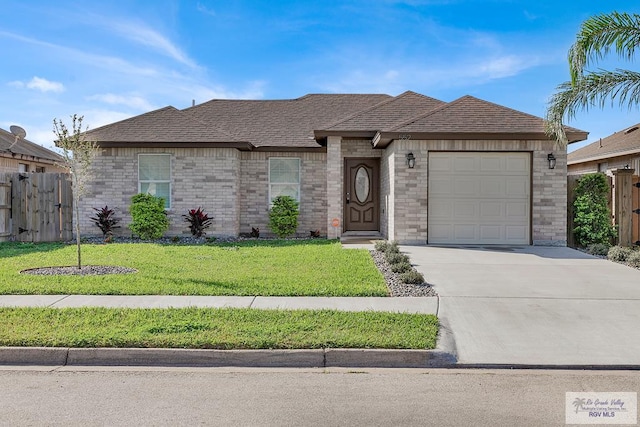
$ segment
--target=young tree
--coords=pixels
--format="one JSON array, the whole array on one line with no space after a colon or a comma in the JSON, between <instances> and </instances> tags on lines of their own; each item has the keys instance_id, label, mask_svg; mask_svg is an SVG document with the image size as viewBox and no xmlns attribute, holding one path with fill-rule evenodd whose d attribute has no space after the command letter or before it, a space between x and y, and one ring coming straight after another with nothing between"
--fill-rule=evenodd
<instances>
[{"instance_id":1,"label":"young tree","mask_svg":"<svg viewBox=\"0 0 640 427\"><path fill-rule=\"evenodd\" d=\"M79 208L81 197L87 192L86 188L92 177L92 173L90 167L97 153L98 148L96 142L86 140L84 136L82 126L83 116L79 116L75 114L71 116L72 122L70 130L61 120L53 119L54 129L54 133L57 137L56 144L62 151L63 160L61 166L67 168L70 174L70 178L72 183L73 199L75 207L75 221L77 249L77 263L78 269L82 269L81 258L81 253L79 215Z\"/></svg>"},{"instance_id":2,"label":"young tree","mask_svg":"<svg viewBox=\"0 0 640 427\"><path fill-rule=\"evenodd\" d=\"M602 109L608 99L613 103L616 99L621 106L626 105L630 108L640 103L640 72L622 69L590 71L586 69L589 65L603 59L613 48L620 59L631 61L640 45L640 15L612 12L612 13L593 16L582 23L575 42L570 49L568 55L571 80L560 84L549 103L547 111L547 132L557 140L561 145L566 146L568 140L562 123L565 116L569 119L575 117L576 112L596 106Z\"/></svg>"}]
</instances>

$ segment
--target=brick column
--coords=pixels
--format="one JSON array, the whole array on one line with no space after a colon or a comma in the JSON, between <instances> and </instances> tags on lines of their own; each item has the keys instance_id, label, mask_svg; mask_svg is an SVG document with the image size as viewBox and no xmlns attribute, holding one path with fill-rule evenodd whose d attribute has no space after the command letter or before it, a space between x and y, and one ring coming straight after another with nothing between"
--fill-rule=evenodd
<instances>
[{"instance_id":1,"label":"brick column","mask_svg":"<svg viewBox=\"0 0 640 427\"><path fill-rule=\"evenodd\" d=\"M632 228L632 191L633 187L632 178L635 169L619 169L612 171L614 178L614 221L618 228L618 245L629 247L633 244Z\"/></svg>"},{"instance_id":2,"label":"brick column","mask_svg":"<svg viewBox=\"0 0 640 427\"><path fill-rule=\"evenodd\" d=\"M343 228L343 160L341 154L341 149L342 141L341 137L329 136L327 142L327 150L326 165L327 171L326 175L327 183L326 187L327 195L327 235L329 239L340 238ZM338 227L333 227L334 218L340 222Z\"/></svg>"}]
</instances>

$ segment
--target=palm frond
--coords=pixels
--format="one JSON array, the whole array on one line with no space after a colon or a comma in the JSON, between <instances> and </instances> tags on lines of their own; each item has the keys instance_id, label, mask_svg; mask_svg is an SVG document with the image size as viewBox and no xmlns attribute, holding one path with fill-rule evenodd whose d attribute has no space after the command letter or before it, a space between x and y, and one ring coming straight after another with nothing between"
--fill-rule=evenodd
<instances>
[{"instance_id":1,"label":"palm frond","mask_svg":"<svg viewBox=\"0 0 640 427\"><path fill-rule=\"evenodd\" d=\"M549 101L546 116L546 123L547 133L558 141L562 146L566 146L568 142L563 123L564 118L573 119L578 111L586 111L591 107L603 108L609 101L613 106L616 102L621 106L626 104L629 108L640 103L640 73L627 70L617 69L613 71L603 70L586 74L580 77L575 82L567 81L557 87L557 91Z\"/></svg>"},{"instance_id":2,"label":"palm frond","mask_svg":"<svg viewBox=\"0 0 640 427\"><path fill-rule=\"evenodd\" d=\"M578 33L576 42L571 46L568 56L572 83L576 82L589 64L600 60L610 52L613 47L619 57L626 60L632 60L636 51L640 46L640 15L624 13L613 12L609 14L596 15L584 21Z\"/></svg>"}]
</instances>

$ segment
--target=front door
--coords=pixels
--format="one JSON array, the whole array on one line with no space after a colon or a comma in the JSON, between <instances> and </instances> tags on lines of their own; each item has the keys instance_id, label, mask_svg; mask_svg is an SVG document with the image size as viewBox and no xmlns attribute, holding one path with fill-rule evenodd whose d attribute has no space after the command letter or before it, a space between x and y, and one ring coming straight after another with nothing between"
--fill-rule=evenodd
<instances>
[{"instance_id":1,"label":"front door","mask_svg":"<svg viewBox=\"0 0 640 427\"><path fill-rule=\"evenodd\" d=\"M379 159L375 158L345 158L344 217L344 231L379 231L379 202L378 198L379 176Z\"/></svg>"}]
</instances>

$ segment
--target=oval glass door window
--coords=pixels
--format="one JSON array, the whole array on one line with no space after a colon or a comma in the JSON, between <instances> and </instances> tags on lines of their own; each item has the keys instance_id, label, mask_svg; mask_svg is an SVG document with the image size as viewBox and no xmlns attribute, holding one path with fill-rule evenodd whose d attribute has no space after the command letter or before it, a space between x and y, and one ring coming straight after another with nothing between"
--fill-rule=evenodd
<instances>
[{"instance_id":1,"label":"oval glass door window","mask_svg":"<svg viewBox=\"0 0 640 427\"><path fill-rule=\"evenodd\" d=\"M369 195L370 187L370 180L368 172L365 167L360 167L357 171L355 177L355 191L357 199L360 203L364 203L367 199Z\"/></svg>"}]
</instances>

